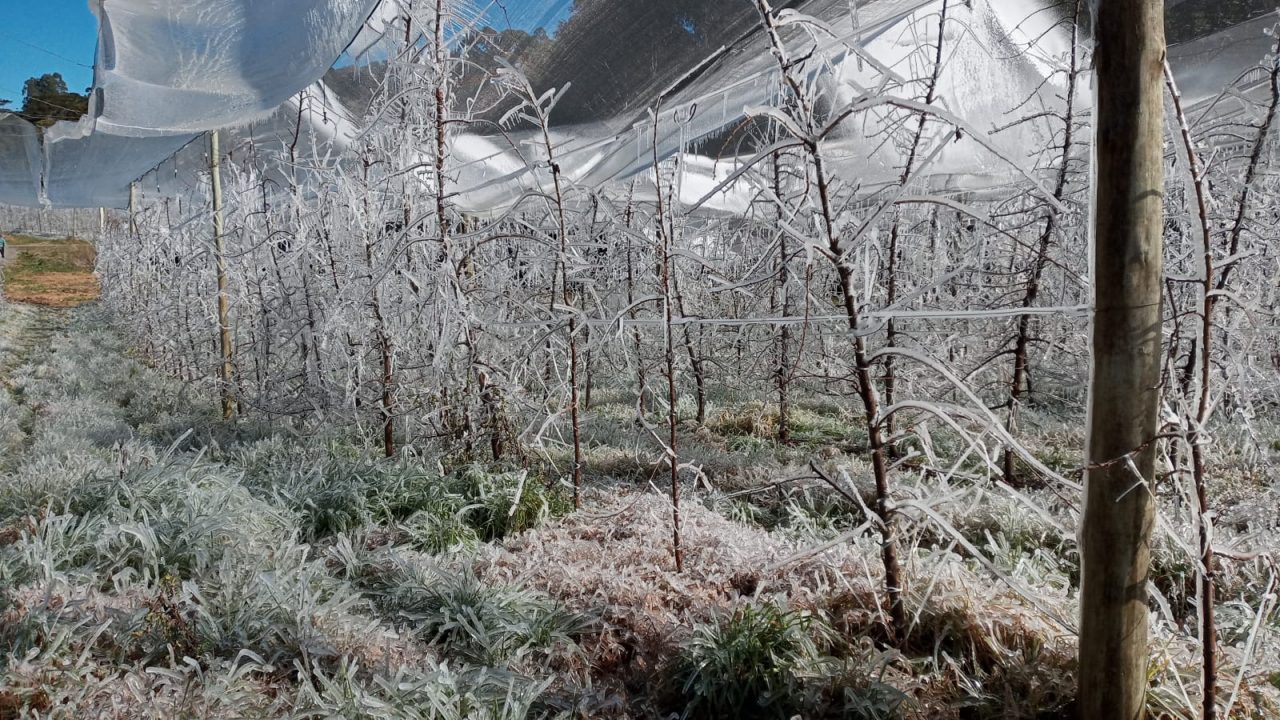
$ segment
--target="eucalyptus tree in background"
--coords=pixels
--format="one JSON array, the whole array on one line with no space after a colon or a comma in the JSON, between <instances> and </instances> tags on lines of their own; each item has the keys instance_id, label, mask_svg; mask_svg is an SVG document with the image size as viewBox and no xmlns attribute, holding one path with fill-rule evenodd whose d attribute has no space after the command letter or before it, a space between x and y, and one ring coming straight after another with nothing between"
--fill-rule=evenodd
<instances>
[{"instance_id":1,"label":"eucalyptus tree in background","mask_svg":"<svg viewBox=\"0 0 1280 720\"><path fill-rule=\"evenodd\" d=\"M87 91L83 93L70 92L62 74L55 72L28 79L24 82L23 103L17 114L24 119L42 128L48 128L60 121L76 122L88 112L89 99ZM11 101L0 100L0 108L10 105Z\"/></svg>"},{"instance_id":2,"label":"eucalyptus tree in background","mask_svg":"<svg viewBox=\"0 0 1280 720\"><path fill-rule=\"evenodd\" d=\"M1160 388L1163 192L1163 122L1164 0L1104 0L1094 3L1096 93L1094 233L1094 308L1092 338L1092 367L1082 543L1081 626L1079 656L1079 706L1081 718L1139 720L1145 716L1148 657L1148 585L1153 512L1152 490Z\"/></svg>"}]
</instances>

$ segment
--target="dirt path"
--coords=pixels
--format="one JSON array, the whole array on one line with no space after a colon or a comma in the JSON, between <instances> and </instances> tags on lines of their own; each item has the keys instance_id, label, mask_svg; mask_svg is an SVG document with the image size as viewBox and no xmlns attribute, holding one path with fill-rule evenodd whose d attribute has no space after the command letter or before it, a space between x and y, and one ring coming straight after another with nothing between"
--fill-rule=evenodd
<instances>
[{"instance_id":1,"label":"dirt path","mask_svg":"<svg viewBox=\"0 0 1280 720\"><path fill-rule=\"evenodd\" d=\"M75 307L97 299L100 291L97 279L93 272L96 259L95 249L89 243L73 240L16 239L7 235L5 259L0 262L0 271L4 276L3 292L10 301L59 308Z\"/></svg>"},{"instance_id":2,"label":"dirt path","mask_svg":"<svg viewBox=\"0 0 1280 720\"><path fill-rule=\"evenodd\" d=\"M35 306L31 314L31 319L26 325L21 340L18 344L19 351L17 358L20 364L28 364L35 356L49 351L50 342L54 335L66 328L68 319L68 314L65 310Z\"/></svg>"}]
</instances>

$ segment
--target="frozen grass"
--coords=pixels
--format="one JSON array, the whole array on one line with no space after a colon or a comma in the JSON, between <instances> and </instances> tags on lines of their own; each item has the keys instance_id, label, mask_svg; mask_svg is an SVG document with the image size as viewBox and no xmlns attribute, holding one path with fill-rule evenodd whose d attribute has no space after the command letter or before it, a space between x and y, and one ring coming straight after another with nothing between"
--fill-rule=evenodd
<instances>
[{"instance_id":1,"label":"frozen grass","mask_svg":"<svg viewBox=\"0 0 1280 720\"><path fill-rule=\"evenodd\" d=\"M4 468L17 454L25 438L22 424L26 414L18 398L14 397L12 385L5 380L16 365L20 363L24 348L21 342L31 323L34 311L26 307L7 304L0 298L0 469Z\"/></svg>"},{"instance_id":2,"label":"frozen grass","mask_svg":"<svg viewBox=\"0 0 1280 720\"><path fill-rule=\"evenodd\" d=\"M689 647L700 647L720 636L712 629L748 606L785 605L833 627L842 647L826 648L822 663L838 662L840 679L797 683L808 704L826 698L821 708L808 706L805 717L842 712L864 701L877 708L884 698L910 694L892 705L900 715L915 717L956 717L961 705L982 707L997 718L1015 693L1036 689L1036 712L1066 707L1072 687L1070 638L1009 590L983 579L982 569L955 553L919 552L912 565L913 605L920 610L910 643L922 654L912 657L877 654L872 648L882 636L883 614L875 592L880 576L874 542L860 537L817 554L809 552L816 540L793 533L780 533L737 522L692 501L684 507L686 570L681 576L671 573L667 531L669 508L659 496L644 492L628 494L615 488L591 499L598 512L570 516L560 523L512 538L480 560L481 578L497 581L519 580L561 598L572 608L602 613L603 632L585 642L602 681L611 681L614 691L643 705L649 703L696 715L718 711L684 707L683 702L702 703L695 694L671 691L690 679L668 665ZM1045 605L1069 617L1074 610L1064 580L1055 588L1040 588Z\"/></svg>"},{"instance_id":3,"label":"frozen grass","mask_svg":"<svg viewBox=\"0 0 1280 720\"><path fill-rule=\"evenodd\" d=\"M910 633L895 651L885 650L878 547L854 496L871 497L853 420L837 405L807 407L796 413L791 446L774 443L776 412L756 400L716 408L707 427L683 425L685 573L672 572L669 502L648 484L659 458L624 405L598 402L587 416L590 476L584 511L572 513L561 488L563 449L550 444L530 468L438 463L426 449L388 462L353 437L219 421L211 393L160 376L133 357L98 310L83 309L66 319L23 309L0 317L1 408L14 410L0 490L0 714L59 717L387 717L392 718L667 717L1040 718L1069 716L1074 690L1074 625L1079 577L1072 505L1050 489L1012 492L970 473L939 474L931 458L961 451L958 438L936 430L895 478L904 527ZM1225 687L1231 690L1242 666L1234 707L1245 718L1275 712L1280 674L1274 567L1266 554L1222 564L1220 616ZM1193 564L1175 537L1192 537L1192 520L1174 488L1160 488L1167 532L1155 547L1152 708L1157 717L1190 717L1196 683ZM1239 552L1276 546L1280 523L1258 498L1273 497L1274 426L1258 421L1253 441L1235 443L1215 459L1228 488L1220 498L1220 543ZM1068 470L1078 463L1080 439L1060 417L1031 414L1023 420L1035 451ZM810 458L844 486L842 493L819 481L806 466Z\"/></svg>"},{"instance_id":4,"label":"frozen grass","mask_svg":"<svg viewBox=\"0 0 1280 720\"><path fill-rule=\"evenodd\" d=\"M417 548L433 551L481 542L532 526L564 510L557 494L518 475L465 468L445 476L405 463L378 463L336 438L313 444L220 425L202 401L130 358L97 310L78 313L69 331L51 339L49 352L22 349L8 365L8 403L16 393L29 416L12 469L0 478L0 648L0 707L6 715L133 717L232 717L285 715L288 708L304 714L337 716L355 707L382 717L525 717L541 710L553 676L531 659L572 655L586 622L543 595L511 585L484 586L464 571L410 572L432 564ZM355 536L387 546L357 569L334 560ZM437 530L452 523L468 543L455 543ZM386 557L399 558L392 573L378 574Z\"/></svg>"}]
</instances>

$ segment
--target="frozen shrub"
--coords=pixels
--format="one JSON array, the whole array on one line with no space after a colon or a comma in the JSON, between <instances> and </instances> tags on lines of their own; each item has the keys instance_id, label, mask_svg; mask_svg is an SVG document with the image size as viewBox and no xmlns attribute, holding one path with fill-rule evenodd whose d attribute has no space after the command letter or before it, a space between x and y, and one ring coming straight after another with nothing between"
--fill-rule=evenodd
<instances>
[{"instance_id":1,"label":"frozen shrub","mask_svg":"<svg viewBox=\"0 0 1280 720\"><path fill-rule=\"evenodd\" d=\"M453 483L461 495L469 501L466 509L467 523L476 530L482 540L491 541L538 526L548 519L567 512L572 508L563 493L524 473L491 473L480 467L470 466L459 472Z\"/></svg>"},{"instance_id":2,"label":"frozen shrub","mask_svg":"<svg viewBox=\"0 0 1280 720\"><path fill-rule=\"evenodd\" d=\"M815 636L824 641L828 630L810 614L802 611L789 611L772 604L740 606L724 622L699 628L680 650L669 670L672 689L683 697L682 718L789 718L804 711L812 700L805 688L806 680L820 674L823 661Z\"/></svg>"},{"instance_id":3,"label":"frozen shrub","mask_svg":"<svg viewBox=\"0 0 1280 720\"><path fill-rule=\"evenodd\" d=\"M454 573L442 571L427 573L402 564L398 576L389 582L378 600L379 605L391 612L447 657L475 665L497 667L528 656L545 657L577 651L576 639L589 625L584 616L567 611L542 593L513 586L486 585L469 572Z\"/></svg>"},{"instance_id":4,"label":"frozen shrub","mask_svg":"<svg viewBox=\"0 0 1280 720\"><path fill-rule=\"evenodd\" d=\"M335 630L346 628L345 634L381 636L379 621L362 613L368 604L345 583L333 579L321 563L308 558L308 549L299 545L258 557L226 557L197 581L184 582L173 598L178 616L189 619L193 634L210 654L228 658L247 648L275 665L306 657L333 660L344 654L334 641Z\"/></svg>"},{"instance_id":5,"label":"frozen shrub","mask_svg":"<svg viewBox=\"0 0 1280 720\"><path fill-rule=\"evenodd\" d=\"M444 512L420 511L411 515L396 526L405 536L408 543L418 550L430 553L438 553L458 547L472 548L480 542L480 538L475 529L468 525L460 515Z\"/></svg>"},{"instance_id":6,"label":"frozen shrub","mask_svg":"<svg viewBox=\"0 0 1280 720\"><path fill-rule=\"evenodd\" d=\"M551 681L537 681L518 675L486 669L473 669L431 664L422 669L402 667L389 674L377 674L370 681L357 665L344 662L331 674L318 669L299 667L299 675L305 679L299 689L294 705L302 716L320 718L383 718L387 720L524 720L552 715L539 703Z\"/></svg>"},{"instance_id":7,"label":"frozen shrub","mask_svg":"<svg viewBox=\"0 0 1280 720\"><path fill-rule=\"evenodd\" d=\"M71 515L49 515L38 519L31 518L9 529L17 533L15 540L0 547L0 586L16 587L30 582L58 580L75 581L92 581L95 576L96 543L106 527L105 522L100 518Z\"/></svg>"}]
</instances>

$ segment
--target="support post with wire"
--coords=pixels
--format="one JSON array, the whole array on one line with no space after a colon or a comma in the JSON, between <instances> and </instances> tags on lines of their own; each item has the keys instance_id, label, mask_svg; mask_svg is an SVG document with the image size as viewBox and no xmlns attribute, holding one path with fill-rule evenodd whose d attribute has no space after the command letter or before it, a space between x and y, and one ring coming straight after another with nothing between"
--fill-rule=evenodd
<instances>
[{"instance_id":1,"label":"support post with wire","mask_svg":"<svg viewBox=\"0 0 1280 720\"><path fill-rule=\"evenodd\" d=\"M129 186L129 229L131 237L136 239L139 235L136 217L137 209L137 182L132 182Z\"/></svg>"},{"instance_id":2,"label":"support post with wire","mask_svg":"<svg viewBox=\"0 0 1280 720\"><path fill-rule=\"evenodd\" d=\"M1164 163L1164 0L1106 0L1095 7L1096 54L1095 153L1092 357L1084 507L1080 538L1082 563L1078 717L1101 720L1142 720L1145 716L1150 657L1148 643L1150 559L1154 517L1153 482L1161 386Z\"/></svg>"}]
</instances>

